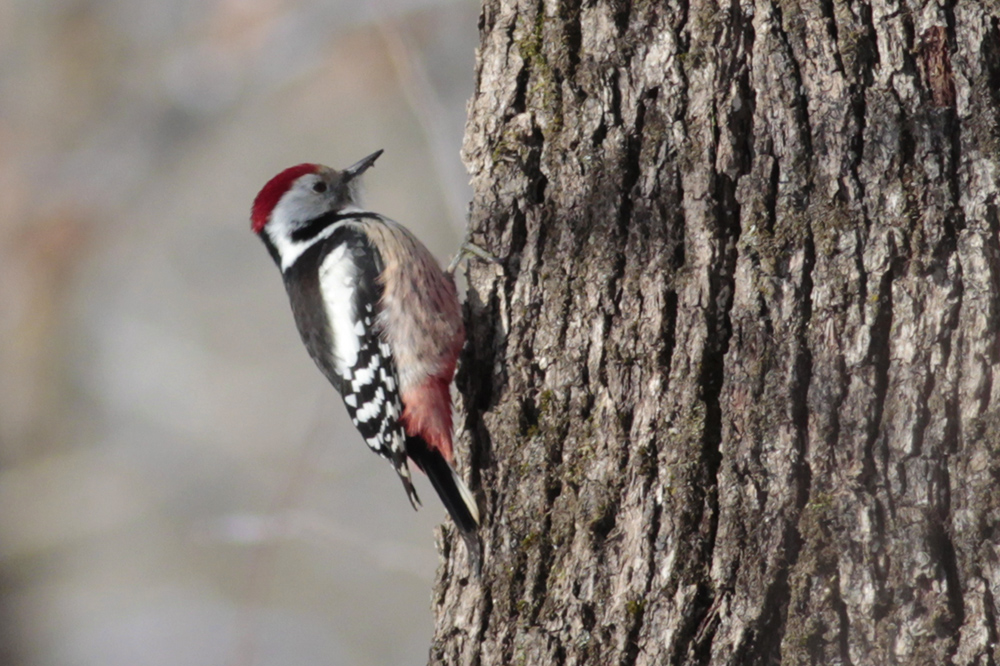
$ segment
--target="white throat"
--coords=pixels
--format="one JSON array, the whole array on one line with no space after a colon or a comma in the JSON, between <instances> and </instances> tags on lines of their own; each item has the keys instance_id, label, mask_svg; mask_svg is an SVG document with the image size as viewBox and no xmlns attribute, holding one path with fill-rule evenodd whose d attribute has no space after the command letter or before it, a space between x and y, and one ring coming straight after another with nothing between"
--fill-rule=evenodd
<instances>
[{"instance_id":1,"label":"white throat","mask_svg":"<svg viewBox=\"0 0 1000 666\"><path fill-rule=\"evenodd\" d=\"M280 258L280 268L283 274L306 251L317 243L324 241L345 224L349 224L351 220L346 220L329 225L315 236L301 241L292 240L292 233L297 226L280 207L275 209L270 222L265 229ZM348 206L339 212L349 214L355 212L362 212L362 209L352 206Z\"/></svg>"},{"instance_id":2,"label":"white throat","mask_svg":"<svg viewBox=\"0 0 1000 666\"><path fill-rule=\"evenodd\" d=\"M292 266L303 253L314 245L328 238L332 233L347 222L339 222L331 225L315 236L309 239L301 241L293 241L289 235L278 233L273 234L269 233L269 237L277 250L280 258L280 268L282 273Z\"/></svg>"}]
</instances>

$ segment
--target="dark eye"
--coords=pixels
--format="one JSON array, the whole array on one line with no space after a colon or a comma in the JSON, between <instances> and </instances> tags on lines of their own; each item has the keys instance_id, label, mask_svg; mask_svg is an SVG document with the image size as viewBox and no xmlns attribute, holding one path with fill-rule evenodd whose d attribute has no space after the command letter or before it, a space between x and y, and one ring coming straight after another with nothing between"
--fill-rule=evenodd
<instances>
[{"instance_id":1,"label":"dark eye","mask_svg":"<svg viewBox=\"0 0 1000 666\"><path fill-rule=\"evenodd\" d=\"M319 193L323 193L327 191L328 187L326 183L322 181L319 181L314 184L312 188L314 192Z\"/></svg>"}]
</instances>

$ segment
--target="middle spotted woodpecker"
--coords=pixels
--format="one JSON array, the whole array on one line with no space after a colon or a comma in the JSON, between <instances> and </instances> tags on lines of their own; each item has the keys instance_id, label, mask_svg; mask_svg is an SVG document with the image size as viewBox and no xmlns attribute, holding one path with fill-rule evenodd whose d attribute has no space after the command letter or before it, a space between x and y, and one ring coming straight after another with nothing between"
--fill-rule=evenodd
<instances>
[{"instance_id":1,"label":"middle spotted woodpecker","mask_svg":"<svg viewBox=\"0 0 1000 666\"><path fill-rule=\"evenodd\" d=\"M415 509L419 503L406 460L410 459L425 472L477 560L479 514L475 498L452 467L453 455L450 385L464 340L464 326L452 276L443 270L426 247L405 226L359 206L358 179L382 153L381 149L341 172L318 164L300 164L278 173L261 189L252 206L251 225L281 270L297 327L309 354L343 398L350 417L369 447L392 463Z\"/></svg>"}]
</instances>

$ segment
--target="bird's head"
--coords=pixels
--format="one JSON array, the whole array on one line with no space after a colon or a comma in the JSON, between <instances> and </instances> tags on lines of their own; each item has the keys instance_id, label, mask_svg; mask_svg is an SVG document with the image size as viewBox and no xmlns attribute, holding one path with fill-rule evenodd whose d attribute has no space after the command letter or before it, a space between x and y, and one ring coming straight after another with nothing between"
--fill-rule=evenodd
<instances>
[{"instance_id":1,"label":"bird's head","mask_svg":"<svg viewBox=\"0 0 1000 666\"><path fill-rule=\"evenodd\" d=\"M251 227L255 233L275 244L294 238L295 232L305 227L311 222L329 213L341 212L357 205L359 176L372 166L383 151L379 150L342 171L338 171L322 165L307 163L287 168L269 180L255 197L251 213Z\"/></svg>"}]
</instances>

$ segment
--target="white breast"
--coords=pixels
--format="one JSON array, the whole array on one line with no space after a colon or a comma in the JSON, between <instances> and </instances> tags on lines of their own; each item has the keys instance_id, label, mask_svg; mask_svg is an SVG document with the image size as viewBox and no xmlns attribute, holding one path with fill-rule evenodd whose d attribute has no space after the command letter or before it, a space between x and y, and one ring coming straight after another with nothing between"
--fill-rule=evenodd
<instances>
[{"instance_id":1,"label":"white breast","mask_svg":"<svg viewBox=\"0 0 1000 666\"><path fill-rule=\"evenodd\" d=\"M320 286L333 339L333 352L336 369L343 378L351 378L351 369L355 367L360 349L360 339L356 332L357 319L353 301L357 268L345 245L341 245L332 250L321 263L319 271Z\"/></svg>"}]
</instances>

